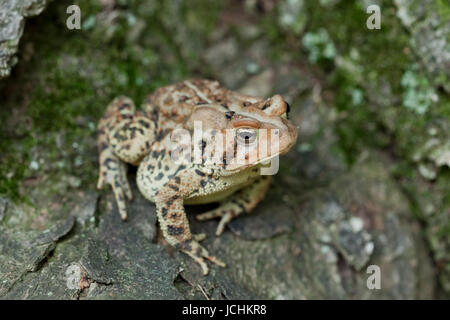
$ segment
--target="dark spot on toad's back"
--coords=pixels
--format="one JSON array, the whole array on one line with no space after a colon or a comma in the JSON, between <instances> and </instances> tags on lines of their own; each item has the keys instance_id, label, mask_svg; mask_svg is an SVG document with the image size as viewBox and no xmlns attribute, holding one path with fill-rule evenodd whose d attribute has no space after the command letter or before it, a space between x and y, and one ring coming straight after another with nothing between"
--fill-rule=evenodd
<instances>
[{"instance_id":1,"label":"dark spot on toad's back","mask_svg":"<svg viewBox=\"0 0 450 320\"><path fill-rule=\"evenodd\" d=\"M195 169L195 173L200 176L204 177L205 175L206 174L201 171L197 169Z\"/></svg>"},{"instance_id":2,"label":"dark spot on toad's back","mask_svg":"<svg viewBox=\"0 0 450 320\"><path fill-rule=\"evenodd\" d=\"M171 235L175 236L177 235L181 235L183 233L184 229L183 227L178 227L170 225L168 227L168 234Z\"/></svg>"}]
</instances>

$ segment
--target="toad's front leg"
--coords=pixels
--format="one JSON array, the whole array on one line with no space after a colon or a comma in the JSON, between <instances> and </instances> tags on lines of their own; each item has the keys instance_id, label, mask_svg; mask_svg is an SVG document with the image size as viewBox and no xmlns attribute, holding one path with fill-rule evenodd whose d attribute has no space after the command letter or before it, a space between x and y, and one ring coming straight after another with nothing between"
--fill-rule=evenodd
<instances>
[{"instance_id":1,"label":"toad's front leg","mask_svg":"<svg viewBox=\"0 0 450 320\"><path fill-rule=\"evenodd\" d=\"M222 234L226 225L233 219L244 213L250 213L264 198L268 191L271 181L271 176L262 176L250 185L237 192L227 199L217 208L207 212L197 215L196 219L200 221L208 220L220 217L221 219L217 228L216 233L217 237Z\"/></svg>"},{"instance_id":2,"label":"toad's front leg","mask_svg":"<svg viewBox=\"0 0 450 320\"><path fill-rule=\"evenodd\" d=\"M183 204L183 199L195 190L200 187L200 182L195 172L185 170L176 176L170 179L158 192L155 198L158 220L165 239L174 247L180 249L196 261L201 267L204 275L209 273L208 267L204 259L206 259L224 268L225 264L213 256L194 239L189 228L189 224Z\"/></svg>"}]
</instances>

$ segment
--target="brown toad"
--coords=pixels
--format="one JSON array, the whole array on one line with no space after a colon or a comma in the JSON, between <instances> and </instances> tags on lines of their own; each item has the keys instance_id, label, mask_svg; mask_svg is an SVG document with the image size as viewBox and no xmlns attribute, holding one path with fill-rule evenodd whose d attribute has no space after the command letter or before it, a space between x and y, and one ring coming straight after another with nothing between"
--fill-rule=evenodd
<instances>
[{"instance_id":1,"label":"brown toad","mask_svg":"<svg viewBox=\"0 0 450 320\"><path fill-rule=\"evenodd\" d=\"M297 140L297 129L286 119L290 107L279 94L267 100L240 94L226 89L216 81L202 80L189 80L158 89L148 97L141 111L136 111L133 101L126 97L119 97L112 101L98 125L98 139L100 170L98 185L99 190L106 183L112 185L121 218L125 220L127 216L125 198L133 199L126 175L126 163L138 166L137 177L138 188L145 197L156 204L158 220L164 236L168 243L180 249L199 263L204 274L209 273L204 258L221 266L226 265L210 254L198 243L205 235L192 235L183 205L221 202L217 209L198 215L198 221L221 217L216 234L221 235L227 223L240 214L251 212L267 193L270 183L270 175L261 175L260 171L267 161L287 152ZM178 138L184 135L194 135L193 148L185 138L181 144ZM202 134L196 138L195 128L199 125L209 134ZM200 160L194 157L196 150L200 155Z\"/></svg>"}]
</instances>

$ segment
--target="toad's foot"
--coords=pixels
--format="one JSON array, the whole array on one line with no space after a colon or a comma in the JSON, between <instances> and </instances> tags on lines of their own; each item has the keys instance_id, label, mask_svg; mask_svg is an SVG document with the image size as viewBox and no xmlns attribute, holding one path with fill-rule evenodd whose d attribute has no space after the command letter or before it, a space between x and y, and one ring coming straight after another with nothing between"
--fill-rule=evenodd
<instances>
[{"instance_id":1,"label":"toad's foot","mask_svg":"<svg viewBox=\"0 0 450 320\"><path fill-rule=\"evenodd\" d=\"M196 217L197 220L202 221L210 220L216 218L221 217L221 219L216 230L216 236L220 236L223 232L226 226L231 220L239 215L244 212L244 208L235 203L226 203L218 208L198 215Z\"/></svg>"},{"instance_id":2,"label":"toad's foot","mask_svg":"<svg viewBox=\"0 0 450 320\"><path fill-rule=\"evenodd\" d=\"M206 234L204 233L201 233L197 234L193 234L192 237L195 241L200 242L206 239Z\"/></svg>"},{"instance_id":3,"label":"toad's foot","mask_svg":"<svg viewBox=\"0 0 450 320\"><path fill-rule=\"evenodd\" d=\"M209 272L209 270L205 260L206 259L215 264L221 267L226 267L226 264L221 261L215 257L209 254L207 250L203 247L195 240L192 239L181 243L181 250L188 255L197 262L200 266L202 270L203 275L207 275Z\"/></svg>"},{"instance_id":4,"label":"toad's foot","mask_svg":"<svg viewBox=\"0 0 450 320\"><path fill-rule=\"evenodd\" d=\"M130 201L132 198L132 193L126 175L127 165L116 156L107 148L100 152L100 164L99 177L97 187L98 189L102 189L105 183L112 186L118 208L119 213L123 221L127 219L127 214L125 200L125 195Z\"/></svg>"},{"instance_id":5,"label":"toad's foot","mask_svg":"<svg viewBox=\"0 0 450 320\"><path fill-rule=\"evenodd\" d=\"M270 176L262 176L253 184L241 190L232 196L230 200L227 201L217 208L208 212L197 215L196 219L200 221L204 221L216 218L221 217L219 224L216 231L216 236L220 236L223 232L227 224L234 218L243 213L250 213L265 196L269 188L271 179Z\"/></svg>"}]
</instances>

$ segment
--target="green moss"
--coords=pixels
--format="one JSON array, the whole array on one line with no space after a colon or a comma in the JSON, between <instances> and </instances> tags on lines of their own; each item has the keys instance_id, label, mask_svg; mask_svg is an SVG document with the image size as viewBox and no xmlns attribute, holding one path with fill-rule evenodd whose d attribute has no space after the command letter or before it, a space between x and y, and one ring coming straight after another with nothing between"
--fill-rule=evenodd
<instances>
[{"instance_id":1,"label":"green moss","mask_svg":"<svg viewBox=\"0 0 450 320\"><path fill-rule=\"evenodd\" d=\"M337 108L341 113L338 129L339 141L347 156L347 160L352 163L367 145L385 148L389 141L389 136L386 132L386 126L379 111L370 106L371 100L388 84L393 95L401 94L402 90L400 83L402 77L411 60L411 56L403 52L408 45L408 36L395 16L395 6L389 1L384 1L380 4L383 9L381 30L370 30L366 28L367 13L358 1L341 1L331 6L319 6L313 2L306 2L306 9L308 13L308 22L302 42L304 52L307 54L311 63L317 63L326 73L331 74L329 85L336 95L335 102Z\"/></svg>"},{"instance_id":2,"label":"green moss","mask_svg":"<svg viewBox=\"0 0 450 320\"><path fill-rule=\"evenodd\" d=\"M336 50L335 46L333 42L330 38L327 31L322 28L315 32L307 32L304 36L302 40L303 46L307 49L309 54L308 56L309 62L313 63L317 63L321 60L334 60L336 56Z\"/></svg>"},{"instance_id":3,"label":"green moss","mask_svg":"<svg viewBox=\"0 0 450 320\"><path fill-rule=\"evenodd\" d=\"M1 137L0 146L0 193L16 199L25 196L26 190L20 191L25 179L38 179L44 182L39 188L62 194L67 191L60 184L67 176L82 180L82 187L93 188L95 184L97 166L95 140L96 123L108 104L115 96L123 94L132 97L138 106L144 101L145 96L160 86L188 77L191 65L186 59L192 59L192 67L198 59L194 50L184 51L186 40L179 36L181 31L195 34L199 41L205 40L217 18L218 9L221 5L216 1L185 1L177 2L178 9L169 8L173 3L163 2L117 1L114 13L107 11L97 1L81 0L76 2L81 8L82 30L70 30L66 28L66 9L71 1L53 2L42 15L28 22L21 49L20 63L12 77L2 84L8 91L0 113L2 123L11 124L0 128ZM10 110L19 110L15 115Z\"/></svg>"},{"instance_id":4,"label":"green moss","mask_svg":"<svg viewBox=\"0 0 450 320\"><path fill-rule=\"evenodd\" d=\"M401 84L404 89L403 96L403 106L416 112L417 114L422 115L427 112L434 99L437 99L437 96L426 77L418 74L411 70L407 70L402 77Z\"/></svg>"},{"instance_id":5,"label":"green moss","mask_svg":"<svg viewBox=\"0 0 450 320\"><path fill-rule=\"evenodd\" d=\"M450 4L448 1L444 0L435 0L435 3L437 11L440 15L443 21L446 21L450 20Z\"/></svg>"},{"instance_id":6,"label":"green moss","mask_svg":"<svg viewBox=\"0 0 450 320\"><path fill-rule=\"evenodd\" d=\"M278 56L287 55L296 59L309 60L313 67L321 71L323 79L323 90L330 90L334 95L327 103L339 111L336 129L339 147L343 152L348 163L352 165L368 147L384 150L395 162L393 174L410 199L410 211L426 226L425 235L435 258L443 267L440 274L442 285L450 292L448 253L450 234L448 212L450 205L450 169L444 166L438 168L430 157L432 149L426 147L432 138L442 146L448 139L450 112L450 100L447 94L435 85L446 81L427 73L427 68L419 62L411 47L411 36L397 17L397 7L390 1L378 1L381 8L381 30L368 30L365 23L368 17L362 1L339 1L330 5L318 6L316 2L308 1L306 5L308 22L302 35L297 36L293 30L280 29L274 22L274 14L269 14L264 21L265 34L278 52ZM450 7L447 1L436 0L434 4L444 23L448 21ZM418 169L421 164L437 174L433 180L425 180ZM335 49L332 55L324 56L326 43L332 43ZM318 41L320 34L327 35L322 37L326 41ZM416 1L413 5L421 6L420 1Z\"/></svg>"}]
</instances>

